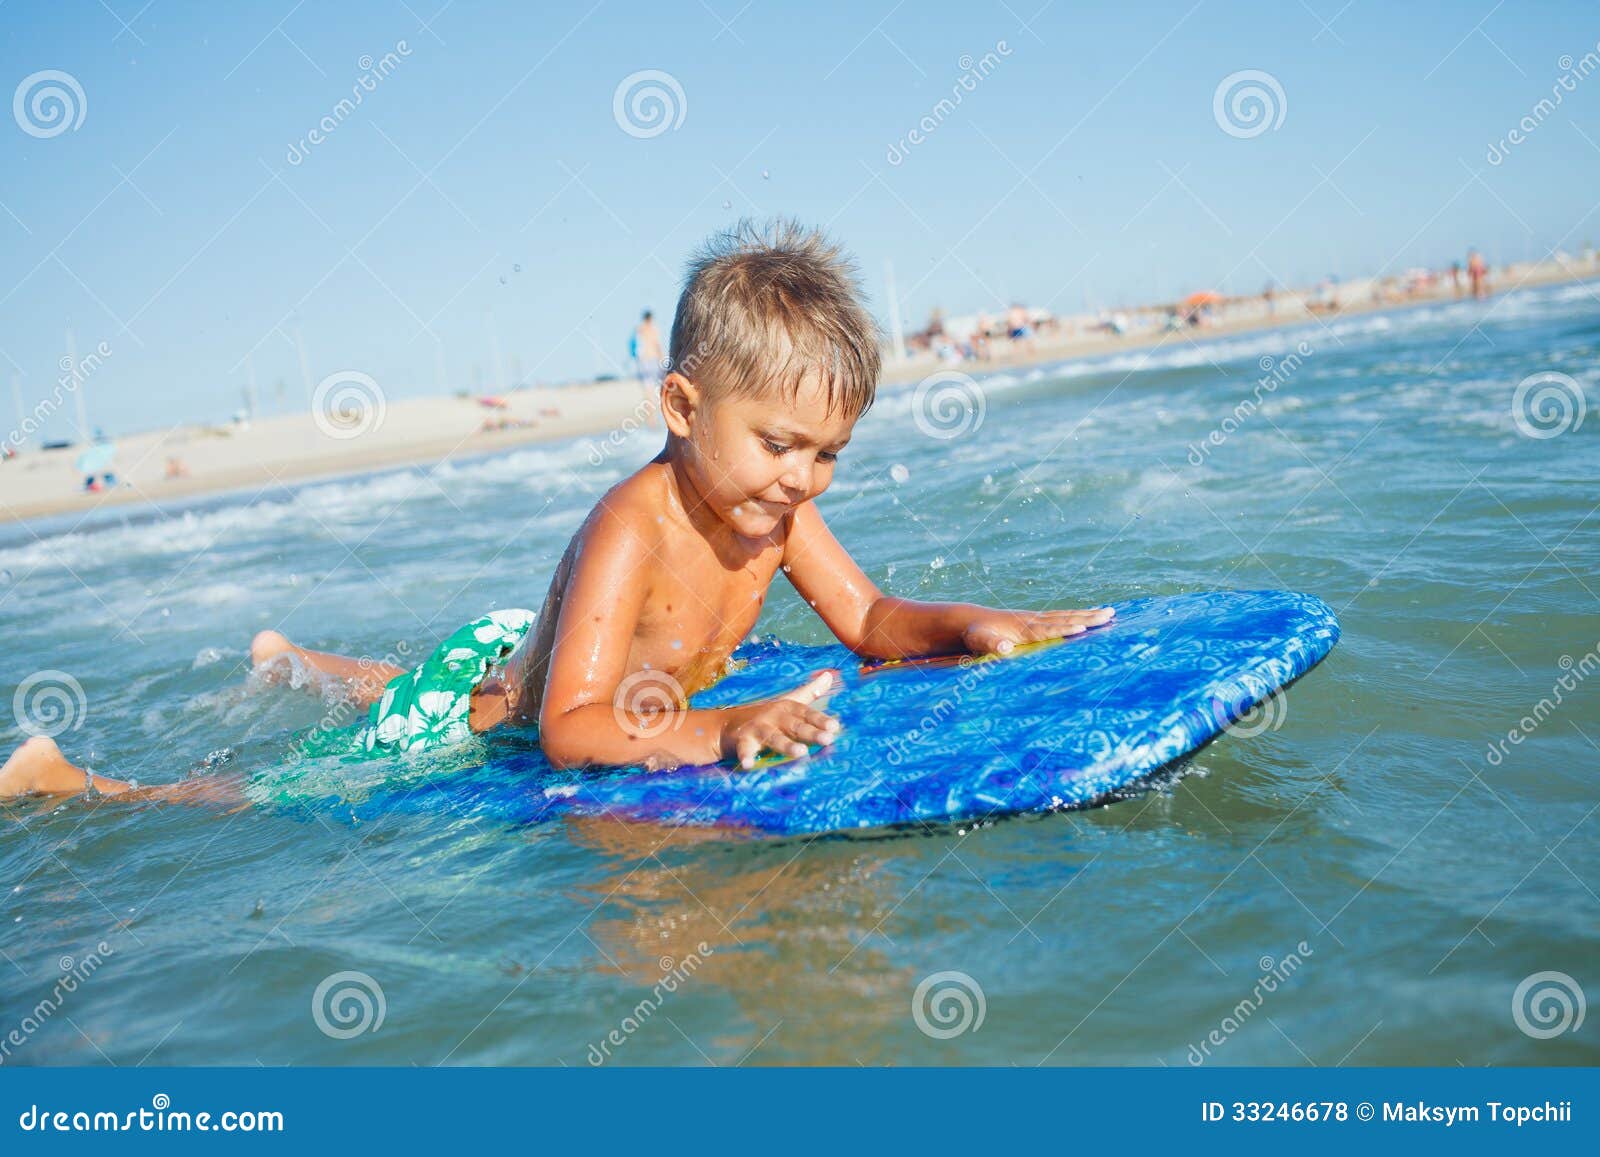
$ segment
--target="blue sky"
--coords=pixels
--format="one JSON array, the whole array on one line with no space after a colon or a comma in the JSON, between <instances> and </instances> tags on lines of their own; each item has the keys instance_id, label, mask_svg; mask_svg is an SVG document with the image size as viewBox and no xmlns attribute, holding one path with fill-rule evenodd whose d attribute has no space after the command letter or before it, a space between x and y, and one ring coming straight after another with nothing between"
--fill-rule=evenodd
<instances>
[{"instance_id":1,"label":"blue sky","mask_svg":"<svg viewBox=\"0 0 1600 1157\"><path fill-rule=\"evenodd\" d=\"M1499 261L1579 248L1600 230L1600 75L1586 78L1497 166L1485 156L1600 38L1600 12L1591 4L1303 2L1039 6L1038 0L779 4L730 0L648 5L587 1L546 7L433 0L219 4L134 0L10 3L0 9L0 90L47 68L69 73L85 94L82 124L50 137L31 136L14 117L0 120L0 375L20 374L30 402L53 382L69 324L83 352L103 340L113 351L89 388L90 419L113 432L231 414L253 365L264 411L305 402L294 331L302 333L313 380L342 368L370 373L393 398L433 391L442 365L448 386L494 385L491 327L508 370L550 381L617 369L641 306L670 315L685 257L699 238L742 215L791 214L827 227L858 255L876 311L885 318L884 263L893 261L906 314L919 321L934 304L959 313L1016 299L1068 311L1219 286L1231 292L1450 260L1474 244ZM1229 135L1213 116L1218 83L1242 69L1268 72L1282 89L1281 123L1253 137ZM652 136L630 135L613 116L618 84L640 70L668 72L682 93L673 127ZM387 52L398 62L297 164L288 155ZM986 52L996 64L945 114L934 108ZM889 151L928 115L937 127L893 164ZM46 433L71 435L66 411Z\"/></svg>"}]
</instances>

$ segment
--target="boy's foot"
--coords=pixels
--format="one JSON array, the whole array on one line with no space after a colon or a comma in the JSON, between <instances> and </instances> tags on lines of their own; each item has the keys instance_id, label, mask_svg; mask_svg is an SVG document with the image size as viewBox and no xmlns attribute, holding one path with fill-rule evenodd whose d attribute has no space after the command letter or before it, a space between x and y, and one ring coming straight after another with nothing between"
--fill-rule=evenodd
<instances>
[{"instance_id":1,"label":"boy's foot","mask_svg":"<svg viewBox=\"0 0 1600 1157\"><path fill-rule=\"evenodd\" d=\"M294 651L295 647L282 633L272 630L264 630L257 633L251 643L251 656L254 667L259 668L280 655Z\"/></svg>"},{"instance_id":2,"label":"boy's foot","mask_svg":"<svg viewBox=\"0 0 1600 1157\"><path fill-rule=\"evenodd\" d=\"M37 735L25 741L0 768L0 799L35 793L74 793L82 791L86 784L85 772L66 761L54 739Z\"/></svg>"}]
</instances>

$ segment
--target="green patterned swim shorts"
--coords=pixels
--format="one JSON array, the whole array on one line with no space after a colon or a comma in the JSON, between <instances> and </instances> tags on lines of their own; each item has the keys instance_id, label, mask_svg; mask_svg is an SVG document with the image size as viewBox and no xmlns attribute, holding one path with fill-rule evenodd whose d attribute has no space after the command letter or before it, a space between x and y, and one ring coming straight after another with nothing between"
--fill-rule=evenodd
<instances>
[{"instance_id":1,"label":"green patterned swim shorts","mask_svg":"<svg viewBox=\"0 0 1600 1157\"><path fill-rule=\"evenodd\" d=\"M469 719L471 697L491 668L505 658L522 641L537 616L525 609L496 610L458 629L440 643L431 655L414 669L389 681L380 700L371 707L368 721L357 736L363 750L375 753L431 749L459 743L470 736Z\"/></svg>"},{"instance_id":2,"label":"green patterned swim shorts","mask_svg":"<svg viewBox=\"0 0 1600 1157\"><path fill-rule=\"evenodd\" d=\"M397 763L376 758L397 753L420 753L459 744L472 737L469 721L472 694L491 670L517 647L537 619L533 612L521 609L496 610L463 626L442 641L423 663L389 681L379 701L371 706L366 723L358 727L319 727L301 735L291 746L291 755L277 766L255 772L245 786L246 797L259 804L282 804L336 798L354 799L381 788L392 787L432 773L430 763Z\"/></svg>"}]
</instances>

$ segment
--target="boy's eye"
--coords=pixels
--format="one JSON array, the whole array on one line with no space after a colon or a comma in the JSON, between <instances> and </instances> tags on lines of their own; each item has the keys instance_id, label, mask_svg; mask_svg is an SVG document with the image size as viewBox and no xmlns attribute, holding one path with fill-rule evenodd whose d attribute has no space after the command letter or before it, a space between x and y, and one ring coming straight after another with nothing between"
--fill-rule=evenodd
<instances>
[{"instance_id":1,"label":"boy's eye","mask_svg":"<svg viewBox=\"0 0 1600 1157\"><path fill-rule=\"evenodd\" d=\"M833 462L837 460L838 456L838 452L832 451L820 451L817 458L822 461Z\"/></svg>"},{"instance_id":2,"label":"boy's eye","mask_svg":"<svg viewBox=\"0 0 1600 1157\"><path fill-rule=\"evenodd\" d=\"M774 441L769 438L763 438L762 441L767 451L775 456L780 456L789 452L791 448Z\"/></svg>"}]
</instances>

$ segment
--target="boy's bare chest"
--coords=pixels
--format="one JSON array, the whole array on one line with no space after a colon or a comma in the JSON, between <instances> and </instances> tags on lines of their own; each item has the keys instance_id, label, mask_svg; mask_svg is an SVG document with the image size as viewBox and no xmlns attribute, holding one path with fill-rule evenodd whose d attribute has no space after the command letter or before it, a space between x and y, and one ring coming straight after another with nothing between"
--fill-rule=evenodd
<instances>
[{"instance_id":1,"label":"boy's bare chest","mask_svg":"<svg viewBox=\"0 0 1600 1157\"><path fill-rule=\"evenodd\" d=\"M676 676L689 694L713 682L723 670L726 659L755 626L781 558L781 548L774 548L752 558L739 568L728 568L711 559L688 556L663 567L654 578L650 595L641 614L633 645L634 658Z\"/></svg>"}]
</instances>

